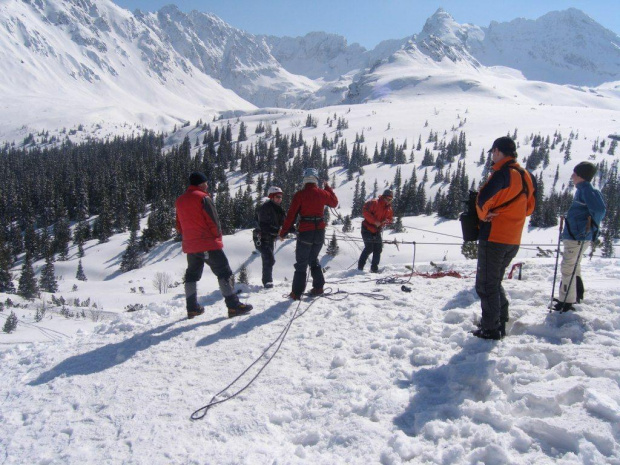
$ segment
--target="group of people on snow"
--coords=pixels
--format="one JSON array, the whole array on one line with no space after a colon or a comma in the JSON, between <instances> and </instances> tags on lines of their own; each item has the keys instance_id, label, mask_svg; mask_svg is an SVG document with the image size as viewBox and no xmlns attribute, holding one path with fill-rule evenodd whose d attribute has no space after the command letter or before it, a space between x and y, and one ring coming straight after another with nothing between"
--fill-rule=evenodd
<instances>
[{"instance_id":1,"label":"group of people on snow","mask_svg":"<svg viewBox=\"0 0 620 465\"><path fill-rule=\"evenodd\" d=\"M477 338L497 340L504 337L509 316L509 304L502 282L505 271L518 252L525 220L535 209L536 179L517 163L516 143L509 137L500 137L494 141L489 152L493 160L492 173L477 195L476 208L479 220L477 267L475 289L481 300L482 316L479 326L473 333ZM284 192L275 185L268 188L268 198L256 208L257 235L256 246L262 257L262 282L265 288L273 288L275 242L296 231L295 267L290 298L298 301L305 292L308 266L312 280L311 296L323 295L325 280L318 258L325 240L324 207L336 207L339 199L326 181L320 188L317 169L309 168L303 172L302 188L294 194L287 214L281 205ZM207 177L202 173L194 171L189 178L189 187L176 201L176 227L182 238L182 249L187 255L188 265L185 275L185 290L188 320L205 313L197 298L197 284L207 263L215 275L231 317L247 314L254 307L240 301L233 287L233 274L223 249L222 232L216 209L208 191ZM574 310L573 304L583 299L583 284L580 271L580 257L596 238L606 209L601 193L590 184L596 172L596 166L589 162L582 162L575 166L571 179L576 188L576 194L565 218L565 227L562 233L564 248L558 297L553 309L560 312ZM372 254L370 272L378 272L383 243L382 229L393 221L393 191L387 189L377 198L364 203L361 232L364 248L358 260L358 269L362 270Z\"/></svg>"}]
</instances>

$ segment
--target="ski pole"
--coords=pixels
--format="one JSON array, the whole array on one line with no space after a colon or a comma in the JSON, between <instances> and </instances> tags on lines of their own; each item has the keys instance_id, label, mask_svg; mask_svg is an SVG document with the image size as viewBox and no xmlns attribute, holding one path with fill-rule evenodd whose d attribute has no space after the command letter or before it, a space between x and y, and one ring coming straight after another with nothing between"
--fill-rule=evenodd
<instances>
[{"instance_id":1,"label":"ski pole","mask_svg":"<svg viewBox=\"0 0 620 465\"><path fill-rule=\"evenodd\" d=\"M559 230L557 246L556 253L556 257L554 273L550 304L549 304L548 308L550 313L553 306L554 293L557 275L558 264L559 258L561 238L564 220L564 216L560 216Z\"/></svg>"}]
</instances>

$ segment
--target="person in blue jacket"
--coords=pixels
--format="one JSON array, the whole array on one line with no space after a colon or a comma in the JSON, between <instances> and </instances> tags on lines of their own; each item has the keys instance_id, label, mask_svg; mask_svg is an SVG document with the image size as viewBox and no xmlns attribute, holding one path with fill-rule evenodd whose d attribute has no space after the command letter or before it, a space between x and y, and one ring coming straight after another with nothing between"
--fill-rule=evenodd
<instances>
[{"instance_id":1,"label":"person in blue jacket","mask_svg":"<svg viewBox=\"0 0 620 465\"><path fill-rule=\"evenodd\" d=\"M562 233L563 249L563 255L561 267L561 279L559 291L559 298L554 306L554 310L563 312L574 310L573 303L579 303L583 296L583 282L581 278L580 262L583 254L598 236L601 222L606 212L606 207L601 192L593 187L591 182L596 172L596 166L589 162L581 162L575 166L571 179L576 188L576 192L572 203L565 217L564 229Z\"/></svg>"}]
</instances>

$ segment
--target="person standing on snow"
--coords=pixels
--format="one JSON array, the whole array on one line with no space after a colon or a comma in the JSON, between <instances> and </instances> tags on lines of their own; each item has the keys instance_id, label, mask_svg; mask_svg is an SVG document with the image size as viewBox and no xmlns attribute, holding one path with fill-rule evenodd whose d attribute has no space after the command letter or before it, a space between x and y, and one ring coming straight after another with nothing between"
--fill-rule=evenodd
<instances>
[{"instance_id":1,"label":"person standing on snow","mask_svg":"<svg viewBox=\"0 0 620 465\"><path fill-rule=\"evenodd\" d=\"M597 237L600 229L600 224L606 212L606 207L601 192L592 186L591 182L596 172L596 166L589 162L585 161L576 165L572 174L571 179L576 188L574 199L565 217L564 229L562 233L563 249L561 268L561 279L559 287L559 299L555 299L554 311L564 312L574 310L573 303L579 303L583 296L583 282L581 278L580 262L583 254Z\"/></svg>"},{"instance_id":2,"label":"person standing on snow","mask_svg":"<svg viewBox=\"0 0 620 465\"><path fill-rule=\"evenodd\" d=\"M378 268L382 251L382 229L387 224L392 223L393 217L392 200L393 202L393 192L387 188L378 199L371 199L364 204L362 211L364 218L362 225L361 232L365 247L360 256L358 262L358 270L363 270L369 255L373 254L370 271L374 273L378 273Z\"/></svg>"},{"instance_id":3,"label":"person standing on snow","mask_svg":"<svg viewBox=\"0 0 620 465\"><path fill-rule=\"evenodd\" d=\"M492 156L493 163L491 176L478 193L476 204L480 225L478 248L478 259L475 289L481 300L482 316L480 327L473 332L474 336L485 339L498 340L505 336L505 326L509 318L509 303L502 285L503 276L507 267L518 252L522 233L526 217L531 215L535 206L535 182L532 176L517 163L516 145L510 137L501 137L495 140L489 152Z\"/></svg>"},{"instance_id":4,"label":"person standing on snow","mask_svg":"<svg viewBox=\"0 0 620 465\"><path fill-rule=\"evenodd\" d=\"M268 189L268 200L263 203L257 208L256 215L260 231L260 250L262 261L262 281L265 288L273 288L273 283L272 272L275 261L274 253L275 241L277 237L284 220L285 212L281 205L283 196L282 190L279 187L273 186Z\"/></svg>"},{"instance_id":5,"label":"person standing on snow","mask_svg":"<svg viewBox=\"0 0 620 465\"><path fill-rule=\"evenodd\" d=\"M297 216L300 215L296 248L296 256L295 271L292 286L292 291L289 296L294 300L299 300L305 289L307 270L309 265L313 282L312 295L322 295L325 281L321 267L318 261L318 256L323 245L325 237L325 231L324 212L325 206L334 207L338 206L338 200L332 188L325 182L323 190L318 187L318 173L316 169L309 168L304 171L303 178L303 188L294 194L289 210L279 235L282 240L290 230Z\"/></svg>"},{"instance_id":6,"label":"person standing on snow","mask_svg":"<svg viewBox=\"0 0 620 465\"><path fill-rule=\"evenodd\" d=\"M226 256L223 251L222 233L219 218L213 202L208 193L207 177L202 172L194 172L189 177L190 186L176 201L176 229L182 237L182 251L187 254L188 266L185 275L185 290L188 320L204 313L204 308L198 304L197 295L197 283L201 278L205 262L217 277L220 290L225 299L229 318L245 314L252 310L253 306L241 303L233 287L233 274Z\"/></svg>"}]
</instances>

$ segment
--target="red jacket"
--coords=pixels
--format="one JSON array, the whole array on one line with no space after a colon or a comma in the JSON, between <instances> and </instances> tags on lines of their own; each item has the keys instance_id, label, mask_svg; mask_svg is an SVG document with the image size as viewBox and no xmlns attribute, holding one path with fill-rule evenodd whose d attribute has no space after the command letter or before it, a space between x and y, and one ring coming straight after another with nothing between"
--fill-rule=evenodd
<instances>
[{"instance_id":1,"label":"red jacket","mask_svg":"<svg viewBox=\"0 0 620 465\"><path fill-rule=\"evenodd\" d=\"M364 217L363 226L367 228L373 234L378 232L384 225L392 222L393 218L393 210L391 204L387 203L381 195L378 199L371 199L364 204L362 212ZM382 226L378 227L374 223L380 222Z\"/></svg>"},{"instance_id":2,"label":"red jacket","mask_svg":"<svg viewBox=\"0 0 620 465\"><path fill-rule=\"evenodd\" d=\"M186 253L196 253L214 250L218 250L223 248L222 234L219 219L211 197L196 186L189 186L184 194L181 195L176 201L176 229L182 236L182 250Z\"/></svg>"},{"instance_id":3,"label":"red jacket","mask_svg":"<svg viewBox=\"0 0 620 465\"><path fill-rule=\"evenodd\" d=\"M280 233L281 238L287 234L294 222L298 214L302 217L297 230L301 232L325 228L325 224L323 220L318 221L304 220L304 218L322 218L324 214L324 210L325 206L334 207L338 206L338 200L332 189L327 184L324 190L319 188L316 184L308 183L303 189L295 193Z\"/></svg>"}]
</instances>

